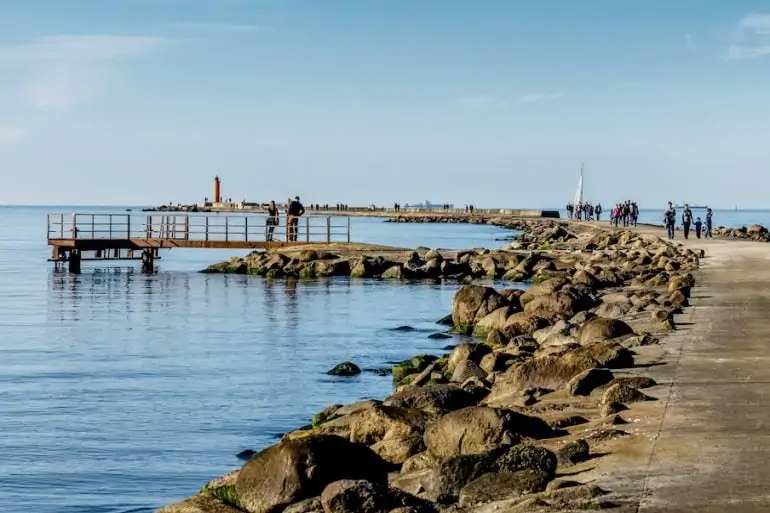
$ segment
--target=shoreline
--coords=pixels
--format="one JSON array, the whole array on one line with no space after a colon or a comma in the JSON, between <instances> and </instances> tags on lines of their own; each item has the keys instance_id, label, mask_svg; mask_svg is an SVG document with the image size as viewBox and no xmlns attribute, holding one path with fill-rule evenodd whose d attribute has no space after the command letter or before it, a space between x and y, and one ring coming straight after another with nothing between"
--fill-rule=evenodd
<instances>
[{"instance_id":1,"label":"shoreline","mask_svg":"<svg viewBox=\"0 0 770 513\"><path fill-rule=\"evenodd\" d=\"M483 275L536 283L524 293L466 284L456 293L452 310L453 330L485 337L477 342L462 344L443 356L414 358L394 367L397 389L384 402L372 401L330 408L315 417L311 427L287 434L281 442L255 455L239 472L209 483L202 494L159 510L165 513L188 511L216 512L255 511L308 499L307 510L290 506L286 511L327 511L329 503L365 496L392 505L410 506L415 511L484 511L527 504L554 507L628 501L613 488L589 483L587 465L603 466L603 461L634 447L634 436L628 428L645 424L632 418L661 404L653 399L663 391L647 371L662 361L659 353L665 336L676 329L675 317L686 307L701 253L660 240L651 227L623 231L581 222L507 221L506 227L523 231L521 238L507 249L448 253L413 252L375 266L380 255L354 256L348 274L374 278L397 266L403 275L392 278L455 278L467 282ZM291 498L269 494L259 468L273 468L276 451L325 452L318 444L336 444L347 439L343 452L369 448L346 463L348 468L339 478L366 479L368 484L326 482L311 489L296 488ZM356 460L373 458L389 468L375 475L360 472ZM261 261L242 261L226 272L249 272L249 267L264 268ZM330 259L305 254L303 264L315 274L317 265ZM299 263L276 258L277 250L259 257L273 260L273 269ZM463 468L470 462L488 471L469 475ZM442 267L456 271L460 265L465 273L442 274ZM511 456L518 451L529 451L527 458ZM577 472L574 482L564 475ZM293 276L283 271L271 277Z\"/></svg>"}]
</instances>

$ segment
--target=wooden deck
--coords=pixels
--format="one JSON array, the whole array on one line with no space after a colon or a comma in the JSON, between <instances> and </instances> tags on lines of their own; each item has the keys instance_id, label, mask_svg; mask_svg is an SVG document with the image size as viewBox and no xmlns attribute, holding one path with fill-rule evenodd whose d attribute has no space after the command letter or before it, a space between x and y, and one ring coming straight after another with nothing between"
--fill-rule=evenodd
<instances>
[{"instance_id":1,"label":"wooden deck","mask_svg":"<svg viewBox=\"0 0 770 513\"><path fill-rule=\"evenodd\" d=\"M350 243L350 218L341 216L320 216L306 215L299 218L295 237L289 237L287 231L287 217L282 215L270 238L266 215L254 214L231 215L222 213L133 215L129 214L86 214L82 213L64 214L48 214L47 225L47 240L52 249L52 261L68 261L73 253L94 252L94 257L81 259L132 260L138 259L134 252L149 254L156 259L160 249L186 248L211 249L269 249L312 244Z\"/></svg>"}]
</instances>

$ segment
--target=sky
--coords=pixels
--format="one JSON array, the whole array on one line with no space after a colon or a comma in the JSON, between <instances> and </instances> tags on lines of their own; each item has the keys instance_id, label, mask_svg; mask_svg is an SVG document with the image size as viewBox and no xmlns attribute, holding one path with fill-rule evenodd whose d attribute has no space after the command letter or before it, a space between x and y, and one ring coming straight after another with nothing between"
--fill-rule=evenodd
<instances>
[{"instance_id":1,"label":"sky","mask_svg":"<svg viewBox=\"0 0 770 513\"><path fill-rule=\"evenodd\" d=\"M396 201L521 208L562 206L574 196L581 163L585 163L584 198L606 204L631 198L647 208L680 201L732 208L770 207L767 184L770 179L770 3L766 0L367 0L1 0L0 11L0 204L139 205L198 202L212 195L213 176L221 176L223 194L236 200L265 201L299 195L305 203L392 204Z\"/></svg>"}]
</instances>

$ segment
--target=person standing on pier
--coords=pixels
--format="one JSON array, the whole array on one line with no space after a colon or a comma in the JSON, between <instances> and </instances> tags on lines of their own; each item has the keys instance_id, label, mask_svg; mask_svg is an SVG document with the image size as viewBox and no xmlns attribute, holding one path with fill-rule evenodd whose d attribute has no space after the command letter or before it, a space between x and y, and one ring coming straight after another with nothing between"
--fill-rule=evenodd
<instances>
[{"instance_id":1,"label":"person standing on pier","mask_svg":"<svg viewBox=\"0 0 770 513\"><path fill-rule=\"evenodd\" d=\"M268 207L267 212L266 226L267 230L266 235L266 241L269 242L273 241L274 233L275 229L279 224L279 211L277 206L274 200L271 200Z\"/></svg>"},{"instance_id":2,"label":"person standing on pier","mask_svg":"<svg viewBox=\"0 0 770 513\"><path fill-rule=\"evenodd\" d=\"M288 240L297 242L299 217L300 217L305 213L305 209L300 201L299 196L296 196L294 200L289 204L287 222Z\"/></svg>"}]
</instances>

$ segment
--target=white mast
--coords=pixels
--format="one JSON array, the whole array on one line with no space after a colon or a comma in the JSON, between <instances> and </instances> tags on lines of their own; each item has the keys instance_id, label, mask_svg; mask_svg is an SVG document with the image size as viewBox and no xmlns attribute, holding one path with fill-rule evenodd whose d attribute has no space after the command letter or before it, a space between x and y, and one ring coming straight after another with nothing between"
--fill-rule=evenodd
<instances>
[{"instance_id":1,"label":"white mast","mask_svg":"<svg viewBox=\"0 0 770 513\"><path fill-rule=\"evenodd\" d=\"M580 177L574 201L574 205L582 204L583 200L583 179L584 163L581 163Z\"/></svg>"}]
</instances>

